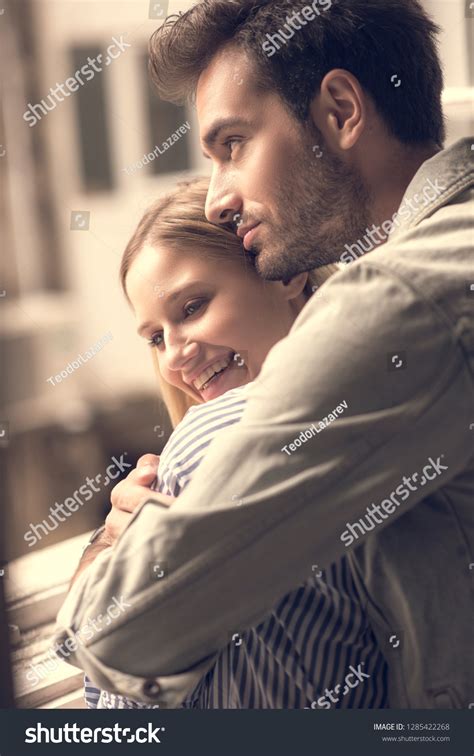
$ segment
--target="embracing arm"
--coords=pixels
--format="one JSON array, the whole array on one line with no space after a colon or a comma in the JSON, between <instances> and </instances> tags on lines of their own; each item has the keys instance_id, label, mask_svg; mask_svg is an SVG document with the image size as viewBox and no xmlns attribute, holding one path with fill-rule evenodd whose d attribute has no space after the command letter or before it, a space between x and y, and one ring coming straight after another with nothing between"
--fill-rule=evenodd
<instances>
[{"instance_id":1,"label":"embracing arm","mask_svg":"<svg viewBox=\"0 0 474 756\"><path fill-rule=\"evenodd\" d=\"M176 505L167 510L155 495L140 509L112 552L99 558L79 579L59 615L60 637L73 633L87 613L103 612L113 595L124 595L130 606L119 619L75 652L72 660L92 675L102 675L108 685L149 702L172 702L181 682L198 667L200 676L217 650L226 645L233 634L259 622L278 599L312 574L312 565L328 565L351 545L345 533L375 503L381 529L461 471L470 457L468 428L464 420L466 395L472 396L472 378L445 316L396 276L363 261L326 284L324 299L309 302L289 336L272 350L257 381L252 386L242 421L212 443L205 460ZM390 356L401 352L409 356L407 369L398 369ZM162 580L153 580L153 564L164 565Z\"/></svg>"},{"instance_id":2,"label":"embracing arm","mask_svg":"<svg viewBox=\"0 0 474 756\"><path fill-rule=\"evenodd\" d=\"M95 531L91 539L84 549L77 568L70 582L69 590L75 582L86 568L91 564L102 551L112 545L112 543L105 532L105 524L99 531Z\"/></svg>"}]
</instances>

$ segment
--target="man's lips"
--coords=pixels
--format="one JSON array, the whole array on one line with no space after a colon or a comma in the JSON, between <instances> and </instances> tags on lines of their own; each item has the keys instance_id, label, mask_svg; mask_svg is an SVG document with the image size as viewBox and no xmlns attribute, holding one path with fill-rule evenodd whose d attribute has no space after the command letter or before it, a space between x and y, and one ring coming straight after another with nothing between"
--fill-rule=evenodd
<instances>
[{"instance_id":1,"label":"man's lips","mask_svg":"<svg viewBox=\"0 0 474 756\"><path fill-rule=\"evenodd\" d=\"M243 239L244 248L245 247L248 251L250 247L256 234L256 231L260 224L260 221L259 223L243 228L239 228L238 232L238 236Z\"/></svg>"}]
</instances>

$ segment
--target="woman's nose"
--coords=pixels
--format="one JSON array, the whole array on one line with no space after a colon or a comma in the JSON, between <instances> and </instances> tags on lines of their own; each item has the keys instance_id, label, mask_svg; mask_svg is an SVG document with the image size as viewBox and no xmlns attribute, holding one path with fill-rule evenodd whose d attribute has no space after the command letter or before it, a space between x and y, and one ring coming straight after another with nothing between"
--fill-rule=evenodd
<instances>
[{"instance_id":1,"label":"woman's nose","mask_svg":"<svg viewBox=\"0 0 474 756\"><path fill-rule=\"evenodd\" d=\"M164 357L168 370L173 371L180 371L184 369L189 362L195 359L198 351L198 345L194 342L172 340L166 346Z\"/></svg>"}]
</instances>

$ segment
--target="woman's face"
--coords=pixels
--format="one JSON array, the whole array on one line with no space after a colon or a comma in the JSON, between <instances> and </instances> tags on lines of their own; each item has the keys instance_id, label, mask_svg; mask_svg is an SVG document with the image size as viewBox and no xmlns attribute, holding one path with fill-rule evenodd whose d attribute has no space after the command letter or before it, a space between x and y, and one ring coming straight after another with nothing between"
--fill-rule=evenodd
<instances>
[{"instance_id":1,"label":"woman's face","mask_svg":"<svg viewBox=\"0 0 474 756\"><path fill-rule=\"evenodd\" d=\"M145 246L132 263L126 279L126 288L137 319L138 331L156 350L161 374L167 382L184 391L200 402L206 402L231 389L252 381L258 374L271 347L286 335L306 300L303 291L308 274L297 275L286 287L280 282L263 281L245 259L228 252L228 257L212 258L201 248L177 251L170 248Z\"/></svg>"}]
</instances>

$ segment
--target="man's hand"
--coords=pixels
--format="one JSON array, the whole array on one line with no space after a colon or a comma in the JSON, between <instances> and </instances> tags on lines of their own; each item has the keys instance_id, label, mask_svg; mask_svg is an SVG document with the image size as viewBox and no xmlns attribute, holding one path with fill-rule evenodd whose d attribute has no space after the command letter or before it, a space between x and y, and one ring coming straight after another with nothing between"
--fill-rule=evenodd
<instances>
[{"instance_id":1,"label":"man's hand","mask_svg":"<svg viewBox=\"0 0 474 756\"><path fill-rule=\"evenodd\" d=\"M149 498L155 496L162 503L168 506L175 500L170 497L150 491L150 487L156 477L160 457L152 454L146 454L139 458L136 468L130 472L126 478L118 483L113 489L111 493L112 508L105 521L106 528L105 532L109 541L113 545L129 523L136 508Z\"/></svg>"},{"instance_id":2,"label":"man's hand","mask_svg":"<svg viewBox=\"0 0 474 756\"><path fill-rule=\"evenodd\" d=\"M97 556L106 548L114 545L119 537L128 525L136 508L150 497L150 495L157 498L162 504L169 506L176 500L172 497L166 496L149 490L156 477L160 457L152 454L147 454L139 458L136 468L130 472L126 479L119 482L113 489L111 493L112 508L105 520L105 530L84 553L77 570L71 582L71 586L85 568L94 561Z\"/></svg>"}]
</instances>

